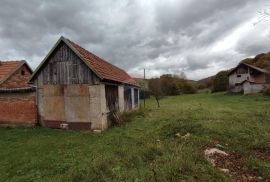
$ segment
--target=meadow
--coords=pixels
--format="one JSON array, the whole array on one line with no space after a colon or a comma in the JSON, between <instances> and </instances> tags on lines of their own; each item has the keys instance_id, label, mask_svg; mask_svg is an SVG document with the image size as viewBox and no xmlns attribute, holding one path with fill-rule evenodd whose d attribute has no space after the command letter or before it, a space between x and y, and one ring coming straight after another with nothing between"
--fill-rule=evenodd
<instances>
[{"instance_id":1,"label":"meadow","mask_svg":"<svg viewBox=\"0 0 270 182\"><path fill-rule=\"evenodd\" d=\"M206 92L192 95L183 95L163 98L160 102L161 107L157 108L154 98L146 100L146 108L131 114L130 121L123 125L111 128L99 134L86 131L67 131L37 127L31 128L0 128L0 181L6 181L232 181L236 179L213 166L206 160L203 151L205 147L217 145L227 152L237 154L237 168L244 173L249 172L256 175L260 180L265 181L270 180L270 98L262 95L229 95L224 93L212 94Z\"/></svg>"}]
</instances>

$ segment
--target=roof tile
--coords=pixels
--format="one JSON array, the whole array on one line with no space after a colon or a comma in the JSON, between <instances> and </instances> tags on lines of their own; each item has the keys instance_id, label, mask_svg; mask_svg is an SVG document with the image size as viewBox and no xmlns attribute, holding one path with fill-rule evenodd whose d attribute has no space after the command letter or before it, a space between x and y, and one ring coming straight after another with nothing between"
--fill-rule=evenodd
<instances>
[{"instance_id":1,"label":"roof tile","mask_svg":"<svg viewBox=\"0 0 270 182\"><path fill-rule=\"evenodd\" d=\"M23 62L21 61L0 61L0 81L10 74L16 67L17 69L17 66Z\"/></svg>"},{"instance_id":2,"label":"roof tile","mask_svg":"<svg viewBox=\"0 0 270 182\"><path fill-rule=\"evenodd\" d=\"M66 39L69 43L80 55L84 60L88 62L91 68L91 69L102 77L102 79L115 81L118 82L134 85L138 86L137 82L123 70L113 65L101 58L88 51L77 44L67 39Z\"/></svg>"}]
</instances>

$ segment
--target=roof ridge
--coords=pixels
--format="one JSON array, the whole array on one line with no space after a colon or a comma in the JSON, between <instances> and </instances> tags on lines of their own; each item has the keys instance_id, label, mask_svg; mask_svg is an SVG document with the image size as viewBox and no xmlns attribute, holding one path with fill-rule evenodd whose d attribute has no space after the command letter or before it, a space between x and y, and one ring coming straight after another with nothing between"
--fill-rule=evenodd
<instances>
[{"instance_id":1,"label":"roof ridge","mask_svg":"<svg viewBox=\"0 0 270 182\"><path fill-rule=\"evenodd\" d=\"M104 81L109 80L120 83L138 86L135 80L128 74L122 69L116 66L102 58L82 47L78 44L63 36L61 36L43 60L36 69L32 75L30 79L30 83L36 75L37 73L48 59L49 57L55 50L60 44L62 42L66 44L80 59L81 61L85 63L88 68L94 72L100 79Z\"/></svg>"},{"instance_id":2,"label":"roof ridge","mask_svg":"<svg viewBox=\"0 0 270 182\"><path fill-rule=\"evenodd\" d=\"M22 62L26 60L0 60L0 62L6 62L4 63L9 62Z\"/></svg>"},{"instance_id":3,"label":"roof ridge","mask_svg":"<svg viewBox=\"0 0 270 182\"><path fill-rule=\"evenodd\" d=\"M257 69L263 71L268 72L266 69L255 66L247 63L242 62L244 63L239 63L242 64L252 67L251 68Z\"/></svg>"}]
</instances>

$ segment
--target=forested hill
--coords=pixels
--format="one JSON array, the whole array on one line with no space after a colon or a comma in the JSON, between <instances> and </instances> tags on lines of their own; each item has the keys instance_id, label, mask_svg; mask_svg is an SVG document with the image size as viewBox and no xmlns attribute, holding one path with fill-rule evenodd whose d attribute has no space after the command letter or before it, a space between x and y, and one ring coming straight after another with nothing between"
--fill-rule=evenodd
<instances>
[{"instance_id":1,"label":"forested hill","mask_svg":"<svg viewBox=\"0 0 270 182\"><path fill-rule=\"evenodd\" d=\"M253 58L247 58L241 61L242 62L255 66L261 68L266 69L264 68L269 68L270 66L270 52L266 53L262 53L257 55Z\"/></svg>"}]
</instances>

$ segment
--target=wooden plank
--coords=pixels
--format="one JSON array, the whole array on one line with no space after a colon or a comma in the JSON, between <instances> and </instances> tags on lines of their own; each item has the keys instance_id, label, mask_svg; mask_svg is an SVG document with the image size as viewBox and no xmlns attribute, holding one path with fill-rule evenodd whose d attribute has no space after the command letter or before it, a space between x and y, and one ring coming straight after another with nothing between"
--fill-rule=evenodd
<instances>
[{"instance_id":1,"label":"wooden plank","mask_svg":"<svg viewBox=\"0 0 270 182\"><path fill-rule=\"evenodd\" d=\"M90 84L88 85L96 84L96 82L99 82L99 78L94 74L94 72L87 67L73 51L64 44L60 44L58 48L54 50L56 51L47 59L49 59L48 63L41 71L39 75L43 75L43 84L54 84L54 85L58 84L62 85L67 84L67 85L72 84Z\"/></svg>"}]
</instances>

